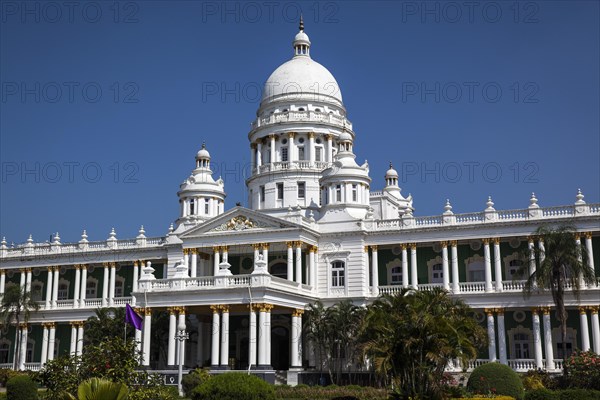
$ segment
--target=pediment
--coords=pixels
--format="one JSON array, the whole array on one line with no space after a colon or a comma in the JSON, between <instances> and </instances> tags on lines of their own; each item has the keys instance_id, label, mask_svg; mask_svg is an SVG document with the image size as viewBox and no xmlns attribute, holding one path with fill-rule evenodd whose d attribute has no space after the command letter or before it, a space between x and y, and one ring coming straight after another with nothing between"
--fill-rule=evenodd
<instances>
[{"instance_id":1,"label":"pediment","mask_svg":"<svg viewBox=\"0 0 600 400\"><path fill-rule=\"evenodd\" d=\"M196 237L202 234L234 233L239 232L266 230L277 230L293 228L300 228L300 226L294 223L278 218L266 215L259 212L241 207L237 207L219 216L200 225L191 228L187 231L179 235L181 239L186 238Z\"/></svg>"}]
</instances>

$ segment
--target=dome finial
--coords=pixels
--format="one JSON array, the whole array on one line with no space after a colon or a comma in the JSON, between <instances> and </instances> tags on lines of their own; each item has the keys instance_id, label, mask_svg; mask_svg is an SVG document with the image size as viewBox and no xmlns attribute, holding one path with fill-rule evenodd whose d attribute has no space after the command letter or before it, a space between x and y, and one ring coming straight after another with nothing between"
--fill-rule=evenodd
<instances>
[{"instance_id":1,"label":"dome finial","mask_svg":"<svg viewBox=\"0 0 600 400\"><path fill-rule=\"evenodd\" d=\"M206 147L204 140L202 143L202 149L205 149Z\"/></svg>"},{"instance_id":2,"label":"dome finial","mask_svg":"<svg viewBox=\"0 0 600 400\"><path fill-rule=\"evenodd\" d=\"M390 161L389 164L389 168L392 169L393 169L392 161Z\"/></svg>"},{"instance_id":3,"label":"dome finial","mask_svg":"<svg viewBox=\"0 0 600 400\"><path fill-rule=\"evenodd\" d=\"M303 17L302 13L300 14L299 29L300 31L304 31L304 26Z\"/></svg>"}]
</instances>

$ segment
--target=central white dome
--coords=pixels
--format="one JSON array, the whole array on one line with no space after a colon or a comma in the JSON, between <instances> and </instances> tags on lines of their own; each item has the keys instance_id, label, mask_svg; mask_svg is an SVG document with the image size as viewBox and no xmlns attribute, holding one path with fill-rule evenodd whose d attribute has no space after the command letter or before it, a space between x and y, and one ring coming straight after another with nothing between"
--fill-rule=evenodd
<instances>
[{"instance_id":1,"label":"central white dome","mask_svg":"<svg viewBox=\"0 0 600 400\"><path fill-rule=\"evenodd\" d=\"M260 106L264 106L268 103L279 101L291 101L328 102L343 108L341 91L336 80L328 70L310 57L310 40L303 30L302 22L301 29L293 41L294 57L277 68L269 77L265 83Z\"/></svg>"}]
</instances>

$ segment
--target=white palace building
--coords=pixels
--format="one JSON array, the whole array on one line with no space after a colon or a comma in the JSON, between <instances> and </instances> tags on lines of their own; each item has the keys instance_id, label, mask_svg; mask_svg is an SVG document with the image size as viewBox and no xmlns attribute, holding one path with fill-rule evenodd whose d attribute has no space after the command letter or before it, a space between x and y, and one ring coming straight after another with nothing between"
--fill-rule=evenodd
<instances>
[{"instance_id":1,"label":"white palace building","mask_svg":"<svg viewBox=\"0 0 600 400\"><path fill-rule=\"evenodd\" d=\"M496 360L520 371L541 368L552 372L561 369L563 353L578 349L600 351L600 281L582 288L579 300L568 292L568 342L562 343L552 298L548 292L535 293L526 301L521 293L525 282L516 274L520 266L518 252L545 244L532 235L541 224L572 224L578 231L578 242L591 256L588 262L600 278L600 204L588 204L579 190L570 205L541 207L533 194L522 210L496 210L490 197L483 211L456 215L447 201L441 216L414 216L412 197L402 195L396 171L392 167L373 183L368 164L357 164L352 148L356 134L347 116L338 84L330 72L311 58L311 43L302 25L293 42L293 57L275 70L267 80L262 100L248 136L253 174L246 180L249 207L224 208L226 194L223 180L212 178L210 155L205 146L195 155L192 173L179 187L180 215L165 237L147 238L142 227L136 239L118 239L114 229L104 241L88 241L85 231L78 243L62 243L57 233L52 242L36 243L30 238L23 245L7 246L6 239L0 243L0 294L10 285L24 285L41 306L28 322L12 329L0 339L0 367L12 367L16 335L23 339L18 369L36 370L60 354L82 352L85 320L94 315L97 308L135 306L144 319L144 331L135 331L146 368L165 371L178 365L175 334L183 322L190 337L184 344L184 368L207 366L214 370L232 369L253 371L271 380L298 382L304 372L314 370L318 359L301 329L306 306L320 299L327 306L348 298L360 306L371 302L381 294L398 292L404 286L426 291L438 286L461 298L476 310L475 318L488 329L489 345L469 367ZM536 268L535 258L528 265L530 272Z\"/></svg>"}]
</instances>

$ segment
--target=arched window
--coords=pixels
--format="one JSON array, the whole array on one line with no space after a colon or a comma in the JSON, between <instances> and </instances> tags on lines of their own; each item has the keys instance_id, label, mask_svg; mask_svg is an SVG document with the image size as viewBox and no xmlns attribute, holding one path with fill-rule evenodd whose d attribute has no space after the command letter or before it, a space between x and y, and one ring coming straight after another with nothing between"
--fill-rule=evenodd
<instances>
[{"instance_id":1,"label":"arched window","mask_svg":"<svg viewBox=\"0 0 600 400\"><path fill-rule=\"evenodd\" d=\"M402 285L402 273L401 260L397 258L390 262L386 265L388 273L388 285Z\"/></svg>"},{"instance_id":2,"label":"arched window","mask_svg":"<svg viewBox=\"0 0 600 400\"><path fill-rule=\"evenodd\" d=\"M485 269L484 262L483 258L479 255L474 256L469 258L465 260L467 275L467 282L485 282Z\"/></svg>"},{"instance_id":3,"label":"arched window","mask_svg":"<svg viewBox=\"0 0 600 400\"><path fill-rule=\"evenodd\" d=\"M342 261L333 261L331 264L331 287L345 287L345 263Z\"/></svg>"},{"instance_id":4,"label":"arched window","mask_svg":"<svg viewBox=\"0 0 600 400\"><path fill-rule=\"evenodd\" d=\"M523 279L524 275L522 270L521 272L522 263L521 260L514 259L514 260L509 261L506 276L507 279Z\"/></svg>"},{"instance_id":5,"label":"arched window","mask_svg":"<svg viewBox=\"0 0 600 400\"><path fill-rule=\"evenodd\" d=\"M443 283L443 266L441 263L437 263L432 266L431 276L431 280L430 283Z\"/></svg>"},{"instance_id":6,"label":"arched window","mask_svg":"<svg viewBox=\"0 0 600 400\"><path fill-rule=\"evenodd\" d=\"M68 298L69 286L70 285L69 281L62 279L59 282L58 288L57 299L60 300L64 300Z\"/></svg>"},{"instance_id":7,"label":"arched window","mask_svg":"<svg viewBox=\"0 0 600 400\"><path fill-rule=\"evenodd\" d=\"M120 276L116 276L115 279L115 297L124 297L124 288L125 280L124 278Z\"/></svg>"},{"instance_id":8,"label":"arched window","mask_svg":"<svg viewBox=\"0 0 600 400\"><path fill-rule=\"evenodd\" d=\"M86 298L97 298L97 288L98 282L95 278L89 277L86 282Z\"/></svg>"},{"instance_id":9,"label":"arched window","mask_svg":"<svg viewBox=\"0 0 600 400\"><path fill-rule=\"evenodd\" d=\"M10 343L8 340L4 339L0 342L0 364L5 364L9 363L9 357Z\"/></svg>"},{"instance_id":10,"label":"arched window","mask_svg":"<svg viewBox=\"0 0 600 400\"><path fill-rule=\"evenodd\" d=\"M43 289L44 285L43 282L37 281L37 280L32 283L31 290L31 299L35 301L41 301L42 299Z\"/></svg>"},{"instance_id":11,"label":"arched window","mask_svg":"<svg viewBox=\"0 0 600 400\"><path fill-rule=\"evenodd\" d=\"M276 260L272 262L270 267L269 267L271 275L284 279L287 279L287 264L285 261L281 260Z\"/></svg>"},{"instance_id":12,"label":"arched window","mask_svg":"<svg viewBox=\"0 0 600 400\"><path fill-rule=\"evenodd\" d=\"M34 340L29 338L27 342L26 356L25 361L26 363L30 363L33 362L33 356L34 352L35 342Z\"/></svg>"}]
</instances>

